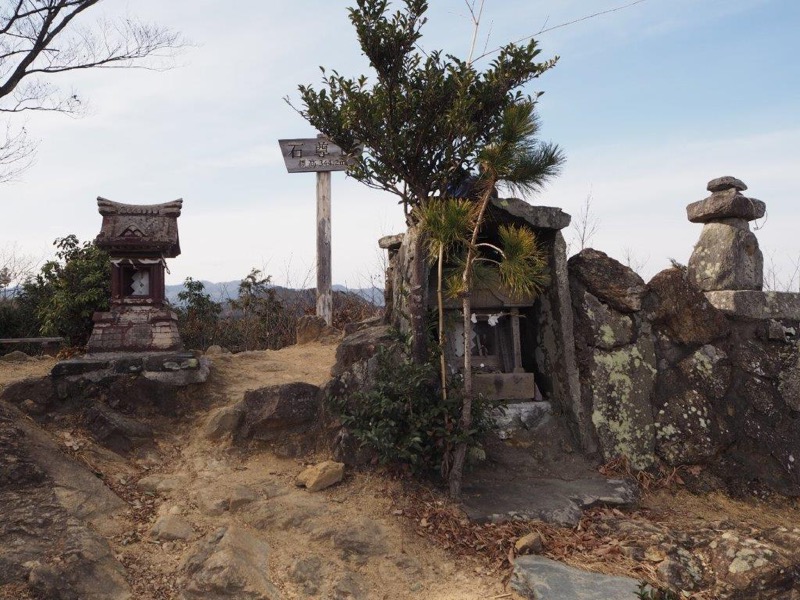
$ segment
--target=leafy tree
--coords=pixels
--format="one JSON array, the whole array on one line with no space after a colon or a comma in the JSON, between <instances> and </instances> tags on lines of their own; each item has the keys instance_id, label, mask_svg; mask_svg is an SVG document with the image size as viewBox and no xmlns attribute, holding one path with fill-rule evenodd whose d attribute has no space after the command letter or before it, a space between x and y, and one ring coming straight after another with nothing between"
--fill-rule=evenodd
<instances>
[{"instance_id":1,"label":"leafy tree","mask_svg":"<svg viewBox=\"0 0 800 600\"><path fill-rule=\"evenodd\" d=\"M317 90L309 85L298 86L303 106L300 112L314 127L348 151L363 150L349 174L366 185L398 196L411 224L414 220L412 209L427 202L431 197L446 195L477 169L479 152L494 140L502 127L504 111L510 105L524 99L520 88L552 67L557 59L535 62L540 52L534 39L522 47L511 43L503 48L485 71L478 71L472 63L438 51L422 53L418 47L428 5L427 0L404 0L404 8L390 15L388 0L357 0L357 6L348 10L360 45L374 72L374 77L347 78L334 71L329 75L323 68L323 89ZM418 238L414 252L409 308L413 341L412 356L419 364L425 360L426 352L424 240Z\"/></svg>"},{"instance_id":2,"label":"leafy tree","mask_svg":"<svg viewBox=\"0 0 800 600\"><path fill-rule=\"evenodd\" d=\"M240 282L238 298L230 302L231 308L242 313L236 322L239 330L239 340L243 350L250 350L267 348L277 349L286 345L286 330L285 326L294 320L288 318L282 303L271 286L271 276L264 277L261 271L255 268ZM294 335L293 326L288 335Z\"/></svg>"},{"instance_id":3,"label":"leafy tree","mask_svg":"<svg viewBox=\"0 0 800 600\"><path fill-rule=\"evenodd\" d=\"M92 331L92 315L97 311L108 310L111 291L110 256L91 242L80 242L75 235L71 234L63 238L59 238L53 243L58 249L55 260L47 261L36 276L22 284L21 306L35 314L39 324L39 333L43 335L58 335L66 338L71 346L85 346Z\"/></svg>"},{"instance_id":4,"label":"leafy tree","mask_svg":"<svg viewBox=\"0 0 800 600\"><path fill-rule=\"evenodd\" d=\"M0 0L0 112L52 111L74 114L82 110L83 103L75 91L61 92L52 82L55 75L78 69L143 66L165 67L164 58L183 45L180 35L165 28L128 18L115 22L101 21L90 27L85 25L84 15L102 0ZM9 122L0 135L0 183L11 179L29 166L34 147L24 127L15 130Z\"/></svg>"},{"instance_id":5,"label":"leafy tree","mask_svg":"<svg viewBox=\"0 0 800 600\"><path fill-rule=\"evenodd\" d=\"M204 349L213 343L216 334L217 326L222 309L220 304L212 300L209 294L205 292L205 286L202 281L195 280L190 277L186 277L183 290L179 292L177 298L180 305L175 309L178 315L179 327L184 342L188 347Z\"/></svg>"}]
</instances>

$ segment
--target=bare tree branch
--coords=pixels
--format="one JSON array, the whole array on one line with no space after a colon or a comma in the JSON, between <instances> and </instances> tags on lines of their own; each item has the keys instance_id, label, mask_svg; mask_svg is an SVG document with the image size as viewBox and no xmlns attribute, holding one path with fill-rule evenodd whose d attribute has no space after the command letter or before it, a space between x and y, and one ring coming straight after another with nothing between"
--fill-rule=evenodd
<instances>
[{"instance_id":1,"label":"bare tree branch","mask_svg":"<svg viewBox=\"0 0 800 600\"><path fill-rule=\"evenodd\" d=\"M577 245L576 253L586 248L598 230L600 225L600 219L596 216L592 210L592 192L590 191L586 197L579 213L576 218L572 222L571 228L573 233L568 244L568 253L570 254Z\"/></svg>"},{"instance_id":2,"label":"bare tree branch","mask_svg":"<svg viewBox=\"0 0 800 600\"><path fill-rule=\"evenodd\" d=\"M527 41L539 35L558 29L573 25L580 22L626 9L638 4L645 2L647 0L635 0L626 4L594 13L566 22L547 28L546 27L547 20L544 26L537 32L514 41L513 43L516 44ZM482 54L474 59L474 62L491 55L499 52L503 49L499 47Z\"/></svg>"},{"instance_id":3,"label":"bare tree branch","mask_svg":"<svg viewBox=\"0 0 800 600\"><path fill-rule=\"evenodd\" d=\"M35 143L28 139L27 131L24 127L15 132L9 123L3 135L0 135L0 184L15 180L33 164L33 157L35 150Z\"/></svg>"},{"instance_id":4,"label":"bare tree branch","mask_svg":"<svg viewBox=\"0 0 800 600\"><path fill-rule=\"evenodd\" d=\"M141 68L159 70L170 68L176 52L187 44L179 34L164 27L128 18L117 21L99 21L90 27L82 22L83 14L103 0L0 0L0 113L18 113L30 111L54 111L73 115L81 112L84 106L76 92L63 93L51 80L55 75L69 71L99 68ZM12 134L7 127L5 141L0 136L0 183L22 172L18 166L31 157L34 147L23 133ZM19 153L18 159L13 152Z\"/></svg>"}]
</instances>

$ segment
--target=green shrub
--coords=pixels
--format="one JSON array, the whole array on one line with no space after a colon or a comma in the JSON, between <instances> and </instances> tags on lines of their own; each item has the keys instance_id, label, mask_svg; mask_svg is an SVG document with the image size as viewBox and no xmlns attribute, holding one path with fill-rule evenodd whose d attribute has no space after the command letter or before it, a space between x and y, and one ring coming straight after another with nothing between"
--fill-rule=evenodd
<instances>
[{"instance_id":1,"label":"green shrub","mask_svg":"<svg viewBox=\"0 0 800 600\"><path fill-rule=\"evenodd\" d=\"M474 408L474 426L462 437L457 426L463 398L457 381L451 382L447 401L443 403L438 386L437 366L433 362L420 365L414 363L397 344L390 348L382 347L378 350L375 374L368 391L328 399L331 407L359 443L374 450L380 463L399 465L415 473L431 473L437 470L446 476L449 470L452 451L458 443L465 440L473 453L482 453L481 440L491 426L489 410L494 407L479 398Z\"/></svg>"},{"instance_id":2,"label":"green shrub","mask_svg":"<svg viewBox=\"0 0 800 600\"><path fill-rule=\"evenodd\" d=\"M64 337L71 346L84 346L88 340L93 326L92 316L94 312L108 310L111 291L111 273L109 255L91 242L81 242L72 234L53 242L58 249L55 260L47 261L36 276L23 283L20 296L16 302L24 319L30 322L34 314L39 335L56 335Z\"/></svg>"}]
</instances>

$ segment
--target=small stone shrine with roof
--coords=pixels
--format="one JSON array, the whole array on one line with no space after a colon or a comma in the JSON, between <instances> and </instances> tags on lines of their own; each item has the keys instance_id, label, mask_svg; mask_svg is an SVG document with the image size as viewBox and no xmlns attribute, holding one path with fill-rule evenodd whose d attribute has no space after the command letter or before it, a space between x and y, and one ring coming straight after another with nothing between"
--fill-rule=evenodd
<instances>
[{"instance_id":1,"label":"small stone shrine with roof","mask_svg":"<svg viewBox=\"0 0 800 600\"><path fill-rule=\"evenodd\" d=\"M166 259L177 257L180 253L177 219L181 214L182 200L152 205L129 205L98 198L98 209L103 218L100 234L96 238L96 245L110 254L112 266L112 287L111 306L109 312L96 312L93 318L94 326L87 348L90 353L114 352L165 352L182 350L176 314L165 304L165 281Z\"/></svg>"}]
</instances>

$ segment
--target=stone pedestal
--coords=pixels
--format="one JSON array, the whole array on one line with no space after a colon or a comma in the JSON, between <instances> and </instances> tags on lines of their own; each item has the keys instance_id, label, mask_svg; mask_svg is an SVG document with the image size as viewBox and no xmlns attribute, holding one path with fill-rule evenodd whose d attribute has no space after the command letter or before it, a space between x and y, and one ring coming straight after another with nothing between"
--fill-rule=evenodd
<instances>
[{"instance_id":1,"label":"stone pedestal","mask_svg":"<svg viewBox=\"0 0 800 600\"><path fill-rule=\"evenodd\" d=\"M687 205L687 214L690 221L705 224L700 238L689 261L688 270L690 279L703 291L735 290L761 290L763 286L763 256L755 236L750 230L748 222L763 217L766 209L762 201L743 196L740 192L748 189L744 183L734 177L723 177L710 181L707 189L712 192L710 198Z\"/></svg>"},{"instance_id":2,"label":"stone pedestal","mask_svg":"<svg viewBox=\"0 0 800 600\"><path fill-rule=\"evenodd\" d=\"M168 308L144 306L112 306L111 311L94 313L94 327L87 347L88 353L123 352L168 352L181 350L182 346L177 323L177 315Z\"/></svg>"}]
</instances>

